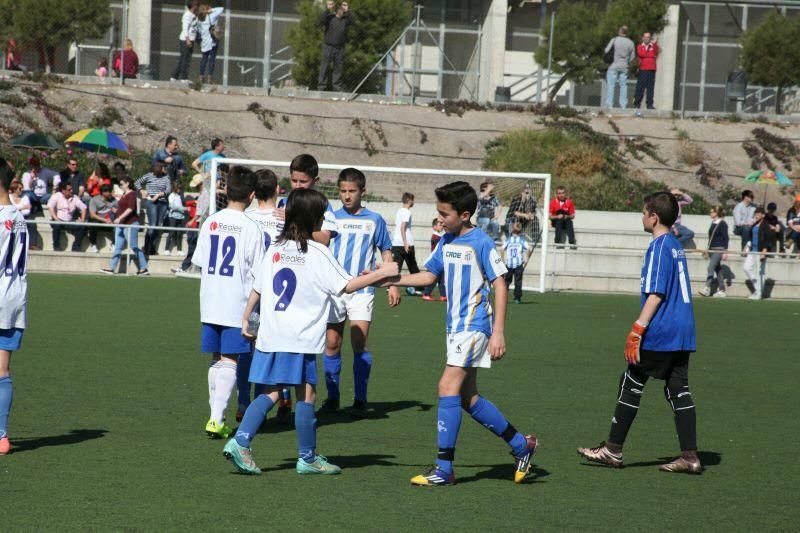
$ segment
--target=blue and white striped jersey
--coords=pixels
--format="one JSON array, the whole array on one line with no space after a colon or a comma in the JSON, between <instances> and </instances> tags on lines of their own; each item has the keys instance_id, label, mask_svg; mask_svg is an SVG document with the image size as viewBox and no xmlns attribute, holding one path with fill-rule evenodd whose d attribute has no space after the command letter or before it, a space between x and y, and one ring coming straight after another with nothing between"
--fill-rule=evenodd
<instances>
[{"instance_id":1,"label":"blue and white striped jersey","mask_svg":"<svg viewBox=\"0 0 800 533\"><path fill-rule=\"evenodd\" d=\"M380 252L390 250L392 246L386 223L380 215L365 208L355 214L350 213L343 208L334 212L338 231L337 235L331 240L330 249L337 260L351 276L356 277L366 269L373 269L376 261L376 249ZM374 293L374 287L367 287L357 292L370 294Z\"/></svg>"},{"instance_id":2,"label":"blue and white striped jersey","mask_svg":"<svg viewBox=\"0 0 800 533\"><path fill-rule=\"evenodd\" d=\"M491 335L492 329L492 308L489 300L490 283L507 272L506 268L496 250L493 240L477 227L462 236L446 233L424 265L426 269L437 276L443 275L448 298L447 307L446 329L448 334L466 331L476 331Z\"/></svg>"},{"instance_id":3,"label":"blue and white striped jersey","mask_svg":"<svg viewBox=\"0 0 800 533\"><path fill-rule=\"evenodd\" d=\"M683 247L670 231L652 241L645 255L641 278L641 302L642 308L649 294L659 294L665 297L652 319L643 337L641 348L656 351L696 351L696 340L691 288L689 280L688 267Z\"/></svg>"},{"instance_id":4,"label":"blue and white striped jersey","mask_svg":"<svg viewBox=\"0 0 800 533\"><path fill-rule=\"evenodd\" d=\"M513 269L521 266L525 261L525 255L529 248L527 241L520 235L510 235L503 245L503 247L506 253L506 265L508 269Z\"/></svg>"}]
</instances>

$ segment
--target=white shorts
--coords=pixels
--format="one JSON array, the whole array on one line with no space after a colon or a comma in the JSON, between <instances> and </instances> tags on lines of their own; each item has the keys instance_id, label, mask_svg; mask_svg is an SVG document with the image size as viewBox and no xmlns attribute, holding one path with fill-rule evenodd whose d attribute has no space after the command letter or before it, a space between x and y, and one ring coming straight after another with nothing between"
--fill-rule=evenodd
<instances>
[{"instance_id":1,"label":"white shorts","mask_svg":"<svg viewBox=\"0 0 800 533\"><path fill-rule=\"evenodd\" d=\"M348 318L352 321L364 321L371 322L374 303L374 294L364 293L355 293L353 294L345 294L331 298L331 303L329 311L328 322L336 324L343 322Z\"/></svg>"},{"instance_id":2,"label":"white shorts","mask_svg":"<svg viewBox=\"0 0 800 533\"><path fill-rule=\"evenodd\" d=\"M488 351L489 337L483 332L466 331L447 335L447 365L465 368L475 367L480 368L490 368L492 360Z\"/></svg>"}]
</instances>

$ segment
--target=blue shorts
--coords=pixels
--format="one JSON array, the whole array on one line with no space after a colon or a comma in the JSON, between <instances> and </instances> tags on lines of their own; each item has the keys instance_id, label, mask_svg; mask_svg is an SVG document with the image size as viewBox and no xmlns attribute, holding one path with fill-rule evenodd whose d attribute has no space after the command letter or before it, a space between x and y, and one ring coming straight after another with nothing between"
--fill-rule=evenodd
<instances>
[{"instance_id":1,"label":"blue shorts","mask_svg":"<svg viewBox=\"0 0 800 533\"><path fill-rule=\"evenodd\" d=\"M0 350L12 351L16 351L20 349L24 329L18 328L12 328L10 329L0 329Z\"/></svg>"},{"instance_id":2,"label":"blue shorts","mask_svg":"<svg viewBox=\"0 0 800 533\"><path fill-rule=\"evenodd\" d=\"M230 327L213 324L202 323L201 334L201 351L207 353L219 353L225 355L252 353L252 348L251 344L241 333L241 328Z\"/></svg>"},{"instance_id":3,"label":"blue shorts","mask_svg":"<svg viewBox=\"0 0 800 533\"><path fill-rule=\"evenodd\" d=\"M256 349L253 358L249 376L249 382L268 385L299 385L305 383L317 385L317 360L316 355L279 352L264 353Z\"/></svg>"}]
</instances>

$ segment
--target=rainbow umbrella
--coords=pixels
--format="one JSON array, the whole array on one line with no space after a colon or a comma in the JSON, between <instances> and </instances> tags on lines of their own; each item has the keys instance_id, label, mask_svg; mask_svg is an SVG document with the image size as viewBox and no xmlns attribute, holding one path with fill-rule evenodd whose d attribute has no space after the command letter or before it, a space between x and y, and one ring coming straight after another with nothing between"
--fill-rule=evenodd
<instances>
[{"instance_id":1,"label":"rainbow umbrella","mask_svg":"<svg viewBox=\"0 0 800 533\"><path fill-rule=\"evenodd\" d=\"M780 172L767 169L768 170L760 170L752 172L744 177L745 181L756 184L761 184L765 185L764 190L764 203L766 203L766 185L789 186L793 186L793 182L782 173Z\"/></svg>"},{"instance_id":2,"label":"rainbow umbrella","mask_svg":"<svg viewBox=\"0 0 800 533\"><path fill-rule=\"evenodd\" d=\"M115 134L105 129L85 129L75 133L65 141L65 145L72 148L78 148L97 153L102 153L119 157L127 156L130 152L129 148L125 142Z\"/></svg>"}]
</instances>

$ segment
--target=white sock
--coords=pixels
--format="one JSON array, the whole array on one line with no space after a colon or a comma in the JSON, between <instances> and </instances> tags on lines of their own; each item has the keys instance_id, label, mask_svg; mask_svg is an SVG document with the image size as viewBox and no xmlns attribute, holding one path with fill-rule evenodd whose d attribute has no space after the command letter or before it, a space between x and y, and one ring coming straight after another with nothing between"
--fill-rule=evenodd
<instances>
[{"instance_id":1,"label":"white sock","mask_svg":"<svg viewBox=\"0 0 800 533\"><path fill-rule=\"evenodd\" d=\"M210 409L213 409L213 402L214 394L216 383L216 379L218 372L218 366L219 361L212 360L209 365L208 374L209 405Z\"/></svg>"},{"instance_id":2,"label":"white sock","mask_svg":"<svg viewBox=\"0 0 800 533\"><path fill-rule=\"evenodd\" d=\"M211 419L218 423L222 423L225 411L228 405L229 400L236 385L236 373L237 363L228 361L220 361L216 372L215 387L212 398L211 409Z\"/></svg>"}]
</instances>

